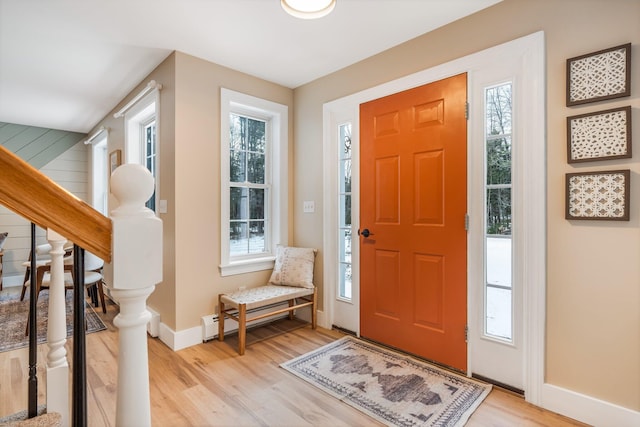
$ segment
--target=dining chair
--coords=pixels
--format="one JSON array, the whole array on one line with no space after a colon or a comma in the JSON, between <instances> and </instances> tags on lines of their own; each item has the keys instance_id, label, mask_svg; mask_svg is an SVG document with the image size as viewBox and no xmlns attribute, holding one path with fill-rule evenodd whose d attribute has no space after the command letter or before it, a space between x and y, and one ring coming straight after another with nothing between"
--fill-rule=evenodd
<instances>
[{"instance_id":1,"label":"dining chair","mask_svg":"<svg viewBox=\"0 0 640 427\"><path fill-rule=\"evenodd\" d=\"M88 251L85 251L84 264L84 288L88 290L91 296L91 290L95 289L99 297L103 313L107 313L103 286L104 284L104 278L102 272L104 261ZM50 266L50 260L42 260L43 264L36 267L36 300L41 291L50 288L51 279ZM64 280L65 292L70 289L74 289L74 273L73 256L64 257ZM25 335L28 335L28 321Z\"/></svg>"},{"instance_id":2,"label":"dining chair","mask_svg":"<svg viewBox=\"0 0 640 427\"><path fill-rule=\"evenodd\" d=\"M40 280L36 279L36 283L41 283L45 272L49 271L48 265L51 259L49 254L51 250L51 245L47 243L45 244L37 245L35 250L36 256L36 269L40 275ZM30 250L28 260L22 263L23 267L25 267L25 272L23 280L23 285L20 298L20 301L23 301L26 293L30 286L31 268L31 252ZM67 269L66 265L70 258L72 261L73 244L69 241L64 247L65 252L64 256L65 262L65 271L70 271L71 268Z\"/></svg>"}]
</instances>

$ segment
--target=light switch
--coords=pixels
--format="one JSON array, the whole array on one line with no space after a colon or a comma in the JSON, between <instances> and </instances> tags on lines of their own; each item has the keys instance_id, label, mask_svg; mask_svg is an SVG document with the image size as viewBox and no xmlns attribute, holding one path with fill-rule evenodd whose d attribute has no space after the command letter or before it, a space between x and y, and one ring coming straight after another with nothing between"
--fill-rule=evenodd
<instances>
[{"instance_id":1,"label":"light switch","mask_svg":"<svg viewBox=\"0 0 640 427\"><path fill-rule=\"evenodd\" d=\"M313 201L304 201L303 204L303 212L306 213L311 213L315 212L315 202Z\"/></svg>"},{"instance_id":2,"label":"light switch","mask_svg":"<svg viewBox=\"0 0 640 427\"><path fill-rule=\"evenodd\" d=\"M167 213L167 200L159 200L158 211L158 213L164 214Z\"/></svg>"}]
</instances>

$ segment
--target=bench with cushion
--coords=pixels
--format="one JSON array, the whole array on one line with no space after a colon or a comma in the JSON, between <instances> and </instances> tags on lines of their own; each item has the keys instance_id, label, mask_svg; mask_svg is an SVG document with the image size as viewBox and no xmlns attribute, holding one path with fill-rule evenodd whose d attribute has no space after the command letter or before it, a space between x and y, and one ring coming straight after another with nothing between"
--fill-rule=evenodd
<instances>
[{"instance_id":1,"label":"bench with cushion","mask_svg":"<svg viewBox=\"0 0 640 427\"><path fill-rule=\"evenodd\" d=\"M218 298L219 305L218 334L219 341L224 341L224 322L226 317L238 321L238 351L240 355L244 355L246 342L246 328L248 322L287 312L292 320L294 310L309 306L311 310L311 327L316 330L317 322L317 292L313 282L313 269L316 250L308 248L278 247L274 269L268 284L263 286L240 290L227 294L220 294ZM266 312L247 319L247 311L257 308L268 308ZM288 307L268 309L272 305L288 301Z\"/></svg>"}]
</instances>

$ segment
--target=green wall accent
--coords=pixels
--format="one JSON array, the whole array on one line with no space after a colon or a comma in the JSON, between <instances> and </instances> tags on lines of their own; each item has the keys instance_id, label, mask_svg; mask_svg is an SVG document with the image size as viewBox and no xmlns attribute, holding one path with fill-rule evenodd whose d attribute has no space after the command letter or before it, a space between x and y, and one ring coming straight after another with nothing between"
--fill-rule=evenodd
<instances>
[{"instance_id":1,"label":"green wall accent","mask_svg":"<svg viewBox=\"0 0 640 427\"><path fill-rule=\"evenodd\" d=\"M38 170L64 152L72 147L88 136L82 133L51 129L39 127L0 122L0 144L23 159Z\"/></svg>"}]
</instances>

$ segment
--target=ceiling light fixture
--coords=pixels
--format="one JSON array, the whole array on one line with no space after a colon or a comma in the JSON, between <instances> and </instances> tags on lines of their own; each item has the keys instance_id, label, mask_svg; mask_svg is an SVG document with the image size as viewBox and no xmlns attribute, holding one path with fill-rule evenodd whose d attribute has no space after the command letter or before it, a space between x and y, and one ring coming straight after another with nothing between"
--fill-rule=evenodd
<instances>
[{"instance_id":1,"label":"ceiling light fixture","mask_svg":"<svg viewBox=\"0 0 640 427\"><path fill-rule=\"evenodd\" d=\"M329 14L335 7L337 0L281 0L281 5L286 12L295 17L303 19L314 19L323 17Z\"/></svg>"}]
</instances>

